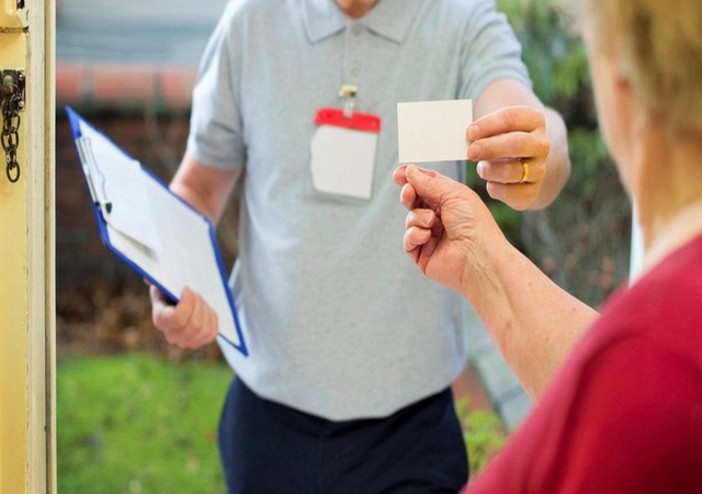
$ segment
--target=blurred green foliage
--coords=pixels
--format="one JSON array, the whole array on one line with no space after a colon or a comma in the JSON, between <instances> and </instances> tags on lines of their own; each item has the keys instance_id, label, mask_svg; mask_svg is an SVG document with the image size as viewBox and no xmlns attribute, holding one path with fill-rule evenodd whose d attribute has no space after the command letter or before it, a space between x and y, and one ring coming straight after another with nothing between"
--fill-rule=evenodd
<instances>
[{"instance_id":1,"label":"blurred green foliage","mask_svg":"<svg viewBox=\"0 0 702 494\"><path fill-rule=\"evenodd\" d=\"M455 404L455 409L463 430L464 441L468 452L470 476L474 477L487 466L490 460L502 447L506 439L506 434L502 422L496 413L490 411L476 410L469 410L469 398L464 396L458 399Z\"/></svg>"},{"instance_id":2,"label":"blurred green foliage","mask_svg":"<svg viewBox=\"0 0 702 494\"><path fill-rule=\"evenodd\" d=\"M534 90L544 103L558 111L563 117L569 132L569 149L572 165L571 176L568 183L556 201L547 209L539 212L515 213L505 206L491 202L491 209L510 239L560 285L589 304L597 306L628 276L631 210L599 131L593 99L588 64L584 48L573 27L572 12L568 12L569 2L562 0L497 0L498 6L508 17L523 47L523 57L532 78Z\"/></svg>"}]
</instances>

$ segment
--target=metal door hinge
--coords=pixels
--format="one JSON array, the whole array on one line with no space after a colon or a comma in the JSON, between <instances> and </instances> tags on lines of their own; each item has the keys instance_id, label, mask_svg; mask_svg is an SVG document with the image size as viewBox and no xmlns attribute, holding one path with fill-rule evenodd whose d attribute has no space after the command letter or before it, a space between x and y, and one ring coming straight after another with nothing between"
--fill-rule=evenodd
<instances>
[{"instance_id":1,"label":"metal door hinge","mask_svg":"<svg viewBox=\"0 0 702 494\"><path fill-rule=\"evenodd\" d=\"M20 112L25 108L25 76L23 71L17 70L0 70L0 110L2 114L2 129L0 133L0 141L6 157L6 175L9 181L13 183L18 182L20 175L20 166L17 160L17 152L19 144L19 129L21 121Z\"/></svg>"},{"instance_id":2,"label":"metal door hinge","mask_svg":"<svg viewBox=\"0 0 702 494\"><path fill-rule=\"evenodd\" d=\"M29 24L29 14L27 6L28 2L25 0L0 0L0 33L17 33L28 32Z\"/></svg>"}]
</instances>

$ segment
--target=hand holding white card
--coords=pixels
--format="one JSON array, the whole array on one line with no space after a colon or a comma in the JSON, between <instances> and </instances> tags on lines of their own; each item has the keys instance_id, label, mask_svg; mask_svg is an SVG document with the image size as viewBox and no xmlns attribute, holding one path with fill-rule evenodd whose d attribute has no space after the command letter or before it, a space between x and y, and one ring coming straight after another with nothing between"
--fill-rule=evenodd
<instances>
[{"instance_id":1,"label":"hand holding white card","mask_svg":"<svg viewBox=\"0 0 702 494\"><path fill-rule=\"evenodd\" d=\"M467 160L468 145L466 138L466 129L472 121L472 100L449 100L445 101L410 102L397 104L398 124L398 139L399 163L413 163L462 160Z\"/></svg>"}]
</instances>

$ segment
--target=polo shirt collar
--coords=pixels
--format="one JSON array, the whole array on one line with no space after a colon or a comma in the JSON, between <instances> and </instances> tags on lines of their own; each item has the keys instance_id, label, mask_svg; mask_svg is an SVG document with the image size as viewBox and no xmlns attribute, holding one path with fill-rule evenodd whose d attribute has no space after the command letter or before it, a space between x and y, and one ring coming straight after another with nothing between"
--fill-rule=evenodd
<instances>
[{"instance_id":1,"label":"polo shirt collar","mask_svg":"<svg viewBox=\"0 0 702 494\"><path fill-rule=\"evenodd\" d=\"M424 0L379 0L372 10L356 22L365 26L370 30L383 37L398 43L402 42L412 23L418 11L418 6ZM342 31L351 19L337 6L335 0L302 0L303 12L303 17L310 41L314 43Z\"/></svg>"}]
</instances>

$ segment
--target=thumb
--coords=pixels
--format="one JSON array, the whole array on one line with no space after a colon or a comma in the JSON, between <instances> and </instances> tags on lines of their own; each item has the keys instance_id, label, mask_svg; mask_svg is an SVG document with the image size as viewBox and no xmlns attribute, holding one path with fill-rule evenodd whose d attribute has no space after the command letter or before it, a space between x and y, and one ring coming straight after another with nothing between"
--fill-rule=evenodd
<instances>
[{"instance_id":1,"label":"thumb","mask_svg":"<svg viewBox=\"0 0 702 494\"><path fill-rule=\"evenodd\" d=\"M438 205L443 203L446 197L455 184L455 182L443 175L433 170L429 170L417 167L416 165L408 165L406 172L407 180L415 190L419 198L430 203Z\"/></svg>"}]
</instances>

